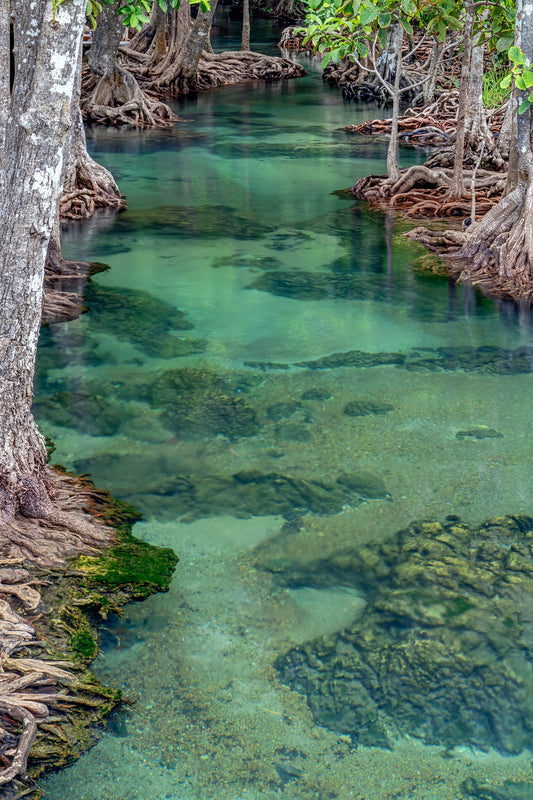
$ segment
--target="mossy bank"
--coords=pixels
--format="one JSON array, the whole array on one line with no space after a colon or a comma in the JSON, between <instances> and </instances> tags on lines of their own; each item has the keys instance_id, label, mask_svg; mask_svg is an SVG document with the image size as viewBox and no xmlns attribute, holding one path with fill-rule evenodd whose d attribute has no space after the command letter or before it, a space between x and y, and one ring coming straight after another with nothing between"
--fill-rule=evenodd
<instances>
[{"instance_id":1,"label":"mossy bank","mask_svg":"<svg viewBox=\"0 0 533 800\"><path fill-rule=\"evenodd\" d=\"M105 720L124 700L118 688L103 686L90 671L89 666L99 651L99 627L109 614L120 614L125 604L133 600L142 600L154 593L168 589L178 559L171 549L155 547L137 539L131 534L132 524L141 517L134 507L116 500L107 493L97 490L87 476L73 478L89 501L84 509L116 531L115 542L111 547L93 555L81 555L69 560L64 569L43 569L27 563L23 564L41 588L41 601L35 612L25 614L21 608L16 608L36 630L38 643L20 648L11 662L23 665L36 658L74 676L73 680L49 679L47 688L39 691L51 692L50 683L58 684L52 711L39 721L37 736L29 754L27 778L15 780L3 788L2 798L28 797L35 800L43 795L36 782L44 774L70 765L97 742ZM62 467L55 466L54 470L66 475Z\"/></svg>"}]
</instances>

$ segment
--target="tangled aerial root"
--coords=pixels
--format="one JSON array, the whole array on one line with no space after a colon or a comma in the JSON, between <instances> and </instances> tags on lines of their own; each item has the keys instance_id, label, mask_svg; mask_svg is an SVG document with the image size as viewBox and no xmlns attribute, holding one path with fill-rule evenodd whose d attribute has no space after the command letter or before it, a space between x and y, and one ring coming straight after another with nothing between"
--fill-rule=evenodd
<instances>
[{"instance_id":1,"label":"tangled aerial root","mask_svg":"<svg viewBox=\"0 0 533 800\"><path fill-rule=\"evenodd\" d=\"M302 66L286 58L273 57L250 51L230 51L219 53L209 53L204 51L199 62L196 78L190 82L182 80L180 76L176 78L170 73L165 73L152 77L147 84L151 90L161 96L166 96L170 93L176 96L192 91L201 91L221 86L234 84L254 80L275 81L304 76L306 72Z\"/></svg>"},{"instance_id":2,"label":"tangled aerial root","mask_svg":"<svg viewBox=\"0 0 533 800\"><path fill-rule=\"evenodd\" d=\"M89 186L80 186L64 193L61 198L60 203L60 216L62 220L77 221L89 218L97 211L111 208L117 210L125 209L126 203L124 198L108 191L104 188L100 186L93 187Z\"/></svg>"},{"instance_id":3,"label":"tangled aerial root","mask_svg":"<svg viewBox=\"0 0 533 800\"><path fill-rule=\"evenodd\" d=\"M433 103L417 111L410 109L398 119L398 139L405 143L421 146L441 146L447 144L456 130L458 103L458 92L454 90L444 93ZM344 130L365 135L389 135L392 125L392 118L367 121L359 125L353 125L345 126ZM493 134L500 131L504 113L500 112L489 116L490 129Z\"/></svg>"},{"instance_id":4,"label":"tangled aerial root","mask_svg":"<svg viewBox=\"0 0 533 800\"><path fill-rule=\"evenodd\" d=\"M464 220L472 214L472 198L470 193L459 199L449 199L448 194L453 172L448 169L433 170L423 165L417 165L406 170L402 170L398 181L393 182L386 176L369 176L361 179L350 189L353 195L378 206L400 211L408 217L418 219L455 218ZM478 170L475 174L475 204L476 214L483 215L498 202L505 187L505 175L485 170ZM465 170L465 182L470 187L473 174L472 170Z\"/></svg>"}]
</instances>

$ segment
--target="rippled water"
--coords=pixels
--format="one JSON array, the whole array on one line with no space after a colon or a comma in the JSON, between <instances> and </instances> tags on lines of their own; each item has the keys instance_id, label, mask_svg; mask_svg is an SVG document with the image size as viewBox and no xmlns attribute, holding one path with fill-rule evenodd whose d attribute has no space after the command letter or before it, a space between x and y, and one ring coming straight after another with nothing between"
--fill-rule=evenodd
<instances>
[{"instance_id":1,"label":"rippled water","mask_svg":"<svg viewBox=\"0 0 533 800\"><path fill-rule=\"evenodd\" d=\"M152 543L172 546L181 558L170 592L133 607L104 629L96 669L102 680L121 687L136 704L113 719L101 742L75 766L43 782L51 800L205 800L300 798L304 800L456 800L463 797L515 800L532 796L528 732L533 731L529 523L524 520L477 529L484 518L533 514L531 413L533 342L529 314L419 270L424 252L401 237L402 224L336 193L364 175L385 170L385 142L346 135L340 126L379 114L373 109L344 105L338 93L324 85L311 61L307 78L280 84L223 88L177 105L184 122L169 132L94 131L89 140L97 158L112 170L128 200L128 211L66 228L65 255L109 264L87 290L88 313L73 323L49 326L42 333L35 408L40 424L58 445L54 458L137 505L146 517L134 532ZM421 518L432 522L401 534L396 532ZM275 32L264 25L262 47L275 40ZM422 157L403 149L404 166Z\"/></svg>"}]
</instances>

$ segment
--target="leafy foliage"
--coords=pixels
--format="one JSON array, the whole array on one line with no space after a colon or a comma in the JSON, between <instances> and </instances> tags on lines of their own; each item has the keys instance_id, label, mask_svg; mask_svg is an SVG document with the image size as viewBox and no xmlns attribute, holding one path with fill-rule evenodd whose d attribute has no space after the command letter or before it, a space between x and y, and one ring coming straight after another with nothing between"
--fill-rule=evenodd
<instances>
[{"instance_id":1,"label":"leafy foliage","mask_svg":"<svg viewBox=\"0 0 533 800\"><path fill-rule=\"evenodd\" d=\"M143 24L149 22L149 14L154 1L156 0L131 0L119 8L119 12L122 21L125 26L140 29ZM94 28L96 24L96 20L98 15L102 9L104 4L112 4L114 0L87 0L87 17L90 25ZM180 0L157 0L158 4L165 13L169 7L176 9L179 7ZM209 0L187 0L192 5L199 5L202 11L206 11L210 9L210 4ZM52 0L52 4L54 9L54 22L56 7L65 0Z\"/></svg>"}]
</instances>

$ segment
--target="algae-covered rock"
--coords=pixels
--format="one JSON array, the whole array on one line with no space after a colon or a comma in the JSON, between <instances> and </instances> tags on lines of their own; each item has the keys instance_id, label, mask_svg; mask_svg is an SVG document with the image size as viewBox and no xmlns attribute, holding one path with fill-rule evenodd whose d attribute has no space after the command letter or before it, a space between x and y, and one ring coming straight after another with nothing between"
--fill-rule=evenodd
<instances>
[{"instance_id":1,"label":"algae-covered rock","mask_svg":"<svg viewBox=\"0 0 533 800\"><path fill-rule=\"evenodd\" d=\"M472 778L468 778L462 783L461 788L465 796L477 800L531 800L533 797L533 783L529 781L520 782L512 781L507 781L503 784L496 786L492 784L481 783Z\"/></svg>"},{"instance_id":2,"label":"algae-covered rock","mask_svg":"<svg viewBox=\"0 0 533 800\"><path fill-rule=\"evenodd\" d=\"M89 308L88 321L90 330L111 334L123 341L129 342L148 356L163 358L172 358L205 351L206 341L195 338L181 336L174 332L192 329L193 325L187 320L185 314L168 303L157 299L146 292L127 288L102 286L94 283L89 283L85 292L85 298Z\"/></svg>"},{"instance_id":3,"label":"algae-covered rock","mask_svg":"<svg viewBox=\"0 0 533 800\"><path fill-rule=\"evenodd\" d=\"M227 383L224 378L208 370L185 368L166 371L149 386L148 390L152 404L162 409L161 422L177 436L188 439L197 439L222 435L232 440L245 436L253 436L260 430L256 411L245 397L238 395L239 389L229 392Z\"/></svg>"},{"instance_id":4,"label":"algae-covered rock","mask_svg":"<svg viewBox=\"0 0 533 800\"><path fill-rule=\"evenodd\" d=\"M278 421L289 418L302 408L301 404L296 401L290 401L286 402L279 402L266 408L266 414L269 419L274 421Z\"/></svg>"},{"instance_id":5,"label":"algae-covered rock","mask_svg":"<svg viewBox=\"0 0 533 800\"><path fill-rule=\"evenodd\" d=\"M361 503L363 496L367 498L386 496L386 490L379 478L368 473L358 473L358 487L345 474L342 479L320 477L305 479L277 471L265 472L255 469L244 470L230 474L191 474L169 473L170 464L162 464L155 457L150 460L130 454L100 454L76 463L76 468L85 472L94 472L100 482L114 483L116 492L127 493L128 499L148 514L160 519L174 519L184 515L191 519L215 515L228 514L238 517L300 514L310 512L321 514L339 513L346 506L355 507ZM127 472L128 482L121 484L119 477Z\"/></svg>"},{"instance_id":6,"label":"algae-covered rock","mask_svg":"<svg viewBox=\"0 0 533 800\"><path fill-rule=\"evenodd\" d=\"M114 434L124 425L131 426L142 416L142 411L131 404L113 400L106 396L86 391L73 392L64 390L53 394L46 398L37 400L33 406L33 410L38 420L44 419L46 423L74 429L93 436L110 436Z\"/></svg>"},{"instance_id":7,"label":"algae-covered rock","mask_svg":"<svg viewBox=\"0 0 533 800\"><path fill-rule=\"evenodd\" d=\"M315 370L321 369L336 369L340 367L346 367L365 368L384 365L403 365L406 359L405 355L401 353L378 353L371 353L355 350L344 352L336 353L313 360L300 362L295 365L297 366Z\"/></svg>"},{"instance_id":8,"label":"algae-covered rock","mask_svg":"<svg viewBox=\"0 0 533 800\"><path fill-rule=\"evenodd\" d=\"M388 403L363 399L350 401L346 404L343 410L344 415L353 417L375 415L384 415L394 410L394 406Z\"/></svg>"},{"instance_id":9,"label":"algae-covered rock","mask_svg":"<svg viewBox=\"0 0 533 800\"><path fill-rule=\"evenodd\" d=\"M377 476L370 472L365 470L355 471L342 473L337 479L338 483L357 493L364 498L381 498L390 496L381 477Z\"/></svg>"},{"instance_id":10,"label":"algae-covered rock","mask_svg":"<svg viewBox=\"0 0 533 800\"><path fill-rule=\"evenodd\" d=\"M364 614L340 633L311 641L280 656L275 663L282 681L305 695L318 724L348 734L361 743L380 746L403 734L416 737L430 744L448 747L468 745L484 749L492 747L503 753L518 753L530 746L533 723L533 618L530 612L533 601L533 520L526 517L501 517L473 528L452 517L446 522L416 522L383 542L341 552L305 567L286 567L277 577L284 585L351 586L366 592L368 603ZM515 798L511 792L500 797Z\"/></svg>"},{"instance_id":11,"label":"algae-covered rock","mask_svg":"<svg viewBox=\"0 0 533 800\"><path fill-rule=\"evenodd\" d=\"M480 440L498 438L503 438L503 434L497 430L484 426L475 426L466 430L461 430L456 433L456 438L460 440L468 438L472 438Z\"/></svg>"},{"instance_id":12,"label":"algae-covered rock","mask_svg":"<svg viewBox=\"0 0 533 800\"><path fill-rule=\"evenodd\" d=\"M315 401L320 402L325 401L331 398L332 394L328 390L319 388L312 388L302 393L301 399L307 401Z\"/></svg>"}]
</instances>

